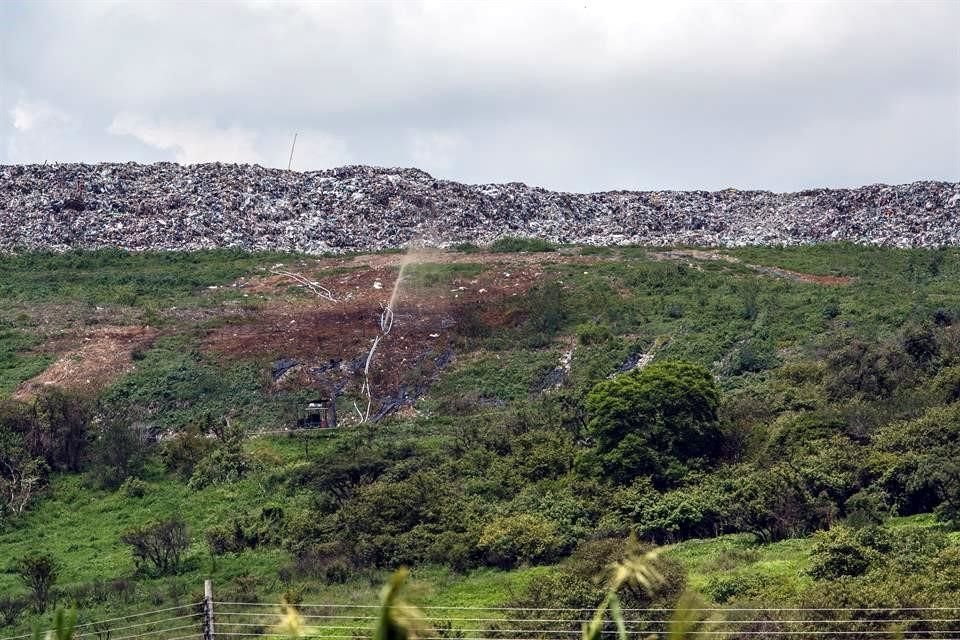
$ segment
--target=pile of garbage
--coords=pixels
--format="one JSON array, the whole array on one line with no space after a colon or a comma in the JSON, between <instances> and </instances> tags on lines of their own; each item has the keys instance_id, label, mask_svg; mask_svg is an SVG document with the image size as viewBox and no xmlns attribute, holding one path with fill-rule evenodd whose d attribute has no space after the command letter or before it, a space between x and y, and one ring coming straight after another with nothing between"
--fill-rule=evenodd
<instances>
[{"instance_id":1,"label":"pile of garbage","mask_svg":"<svg viewBox=\"0 0 960 640\"><path fill-rule=\"evenodd\" d=\"M960 183L926 181L894 186L874 185L851 189L816 189L793 193L758 191L616 191L582 194L555 192L519 183L470 185L434 178L421 170L350 166L324 171L300 172L221 163L195 165L122 163L109 164L0 165L0 251L112 247L130 250L186 250L233 247L244 249L331 253L399 248L413 241L442 246L462 242L485 244L504 236L534 237L558 243L727 246L762 244L788 245L838 241L900 247L960 245Z\"/></svg>"}]
</instances>

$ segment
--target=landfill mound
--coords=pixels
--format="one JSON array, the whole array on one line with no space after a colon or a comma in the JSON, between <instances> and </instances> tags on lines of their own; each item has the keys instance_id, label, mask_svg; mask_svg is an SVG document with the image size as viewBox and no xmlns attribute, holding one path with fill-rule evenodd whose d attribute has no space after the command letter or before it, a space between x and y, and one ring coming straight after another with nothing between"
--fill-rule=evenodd
<instances>
[{"instance_id":1,"label":"landfill mound","mask_svg":"<svg viewBox=\"0 0 960 640\"><path fill-rule=\"evenodd\" d=\"M414 240L440 246L463 242L485 244L505 235L533 237L559 243L722 246L807 244L844 241L861 244L904 247L959 245L960 241L960 183L925 181L896 186L874 185L851 189L815 189L792 193L728 189L720 191L616 191L582 194L549 191L519 183L469 185L435 178L420 170L351 166L322 171L300 172L221 163L195 165L122 163L103 164L0 165L0 251L117 248L132 250L187 250L234 247L250 250L289 250L310 253L382 250L401 247Z\"/></svg>"}]
</instances>

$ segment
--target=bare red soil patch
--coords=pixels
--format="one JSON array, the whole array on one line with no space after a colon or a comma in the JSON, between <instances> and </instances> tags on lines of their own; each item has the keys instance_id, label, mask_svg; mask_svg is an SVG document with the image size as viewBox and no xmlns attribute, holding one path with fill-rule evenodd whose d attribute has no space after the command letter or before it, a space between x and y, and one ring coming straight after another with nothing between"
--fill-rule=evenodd
<instances>
[{"instance_id":1,"label":"bare red soil patch","mask_svg":"<svg viewBox=\"0 0 960 640\"><path fill-rule=\"evenodd\" d=\"M393 254L346 259L325 259L286 265L286 269L301 275L331 291L337 302L314 297L289 296L290 288L299 286L289 277L274 275L257 276L242 283L244 291L257 296L262 309L212 331L205 339L203 349L231 359L267 358L290 365L275 380L275 386L313 387L326 394L361 383L364 364L374 338L379 334L379 319L390 298L397 277L401 256ZM523 260L506 264L489 264L476 276L458 277L446 283L418 286L414 277L405 280L394 306L394 323L388 335L381 340L371 366L371 384L380 395L395 395L422 383L450 361L459 331L471 316L479 316L486 326L504 326L518 319L504 310L504 300L524 293L544 278L544 271L533 261ZM427 264L438 264L434 256L453 256L458 263L481 263L475 255L432 254L417 257Z\"/></svg>"}]
</instances>

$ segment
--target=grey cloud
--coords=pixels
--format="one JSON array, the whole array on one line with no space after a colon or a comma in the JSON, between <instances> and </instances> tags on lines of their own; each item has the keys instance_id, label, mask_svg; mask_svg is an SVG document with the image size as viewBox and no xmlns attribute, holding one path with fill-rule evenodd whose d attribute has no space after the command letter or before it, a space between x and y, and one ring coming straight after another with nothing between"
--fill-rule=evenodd
<instances>
[{"instance_id":1,"label":"grey cloud","mask_svg":"<svg viewBox=\"0 0 960 640\"><path fill-rule=\"evenodd\" d=\"M0 51L10 53L0 72L0 161L222 159L285 166L291 134L300 130L296 167L307 169L343 162L413 166L464 181L521 180L558 189L756 187L783 190L815 186L957 178L960 173L960 55L955 34L960 23L960 4L947 2L706 4L598 3L570 3L88 3L7 2L0 9ZM19 101L47 104L72 118L72 130L14 131L10 110ZM139 131L113 126L121 117L141 125Z\"/></svg>"}]
</instances>

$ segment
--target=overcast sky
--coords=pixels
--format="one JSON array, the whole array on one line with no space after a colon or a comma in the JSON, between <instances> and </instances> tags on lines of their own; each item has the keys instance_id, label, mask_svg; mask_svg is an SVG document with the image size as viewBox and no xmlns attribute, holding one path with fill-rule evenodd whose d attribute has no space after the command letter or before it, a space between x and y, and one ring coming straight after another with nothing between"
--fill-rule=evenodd
<instances>
[{"instance_id":1,"label":"overcast sky","mask_svg":"<svg viewBox=\"0 0 960 640\"><path fill-rule=\"evenodd\" d=\"M293 132L299 132L293 166L301 171L356 163L419 167L437 176L471 182L518 181L563 190L741 187L780 190L960 177L960 2L725 3L561 2L147 2L0 2L0 163L75 161L247 162L286 168Z\"/></svg>"}]
</instances>

